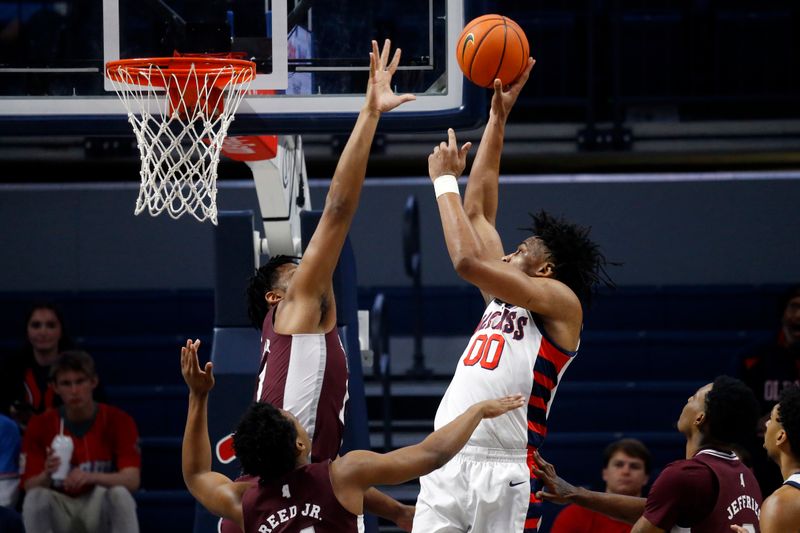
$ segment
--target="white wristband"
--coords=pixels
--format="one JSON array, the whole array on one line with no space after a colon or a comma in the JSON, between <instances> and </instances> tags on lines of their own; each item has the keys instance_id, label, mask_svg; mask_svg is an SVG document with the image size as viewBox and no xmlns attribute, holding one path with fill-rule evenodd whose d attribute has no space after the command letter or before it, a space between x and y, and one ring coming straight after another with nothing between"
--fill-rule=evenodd
<instances>
[{"instance_id":1,"label":"white wristband","mask_svg":"<svg viewBox=\"0 0 800 533\"><path fill-rule=\"evenodd\" d=\"M437 198L446 193L452 193L459 194L458 182L454 175L445 174L434 179L433 183L436 197Z\"/></svg>"}]
</instances>

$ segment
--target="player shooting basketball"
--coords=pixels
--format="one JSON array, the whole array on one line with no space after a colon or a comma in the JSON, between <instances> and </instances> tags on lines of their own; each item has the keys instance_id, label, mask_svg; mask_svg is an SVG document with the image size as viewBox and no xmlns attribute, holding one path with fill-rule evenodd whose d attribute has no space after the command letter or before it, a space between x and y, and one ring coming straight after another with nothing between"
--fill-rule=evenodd
<instances>
[{"instance_id":1,"label":"player shooting basketball","mask_svg":"<svg viewBox=\"0 0 800 533\"><path fill-rule=\"evenodd\" d=\"M410 94L395 95L391 87L391 79L399 64L401 52L398 48L390 60L391 43L387 39L380 54L376 40L372 42L369 80L364 105L335 170L320 221L299 263L293 258L278 255L256 271L248 289L249 313L254 325L261 330L261 360L257 382L256 400L269 403L294 414L311 438L311 460L315 462L336 459L342 440L348 378L346 357L338 333L332 277L358 204L371 145L380 115L416 98ZM366 497L366 509L409 530L414 508L402 505L372 489Z\"/></svg>"},{"instance_id":2,"label":"player shooting basketball","mask_svg":"<svg viewBox=\"0 0 800 533\"><path fill-rule=\"evenodd\" d=\"M449 141L436 147L428 160L449 255L459 276L480 288L488 306L457 366L454 377L438 408L434 428L440 428L454 419L465 405L501 395L522 393L528 406L506 417L481 423L464 449L447 465L422 479L413 527L415 531L536 531L541 513L531 497L535 482L531 472L531 456L545 438L548 412L561 377L578 350L583 315L582 302L589 300L594 283L605 279L603 255L588 237L588 230L542 212L533 216L532 235L506 255L495 225L498 203L499 167L507 118L535 63L531 58L519 80L504 89L496 79L490 114L469 179L463 206L460 198L456 179L465 168L470 142L458 149L454 132L449 130Z\"/></svg>"}]
</instances>

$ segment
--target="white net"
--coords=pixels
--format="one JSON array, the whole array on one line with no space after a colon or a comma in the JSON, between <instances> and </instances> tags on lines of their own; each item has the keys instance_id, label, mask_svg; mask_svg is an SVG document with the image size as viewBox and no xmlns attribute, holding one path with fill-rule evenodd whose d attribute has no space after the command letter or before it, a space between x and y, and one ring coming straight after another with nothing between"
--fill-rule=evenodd
<instances>
[{"instance_id":1,"label":"white net","mask_svg":"<svg viewBox=\"0 0 800 533\"><path fill-rule=\"evenodd\" d=\"M254 76L254 66L245 68L232 64L207 67L204 60L198 59L199 68L194 62L186 61L185 68L175 68L170 58L135 65L109 64L106 73L124 104L138 144L141 161L141 186L135 209L137 215L146 210L154 216L165 211L174 219L188 212L201 222L207 220L217 224L216 181L221 146L236 111Z\"/></svg>"}]
</instances>

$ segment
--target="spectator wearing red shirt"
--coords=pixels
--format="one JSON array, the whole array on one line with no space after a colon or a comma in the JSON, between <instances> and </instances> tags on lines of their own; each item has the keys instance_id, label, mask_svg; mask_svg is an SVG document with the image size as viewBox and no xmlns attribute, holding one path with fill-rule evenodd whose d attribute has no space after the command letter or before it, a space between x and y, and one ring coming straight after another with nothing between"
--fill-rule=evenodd
<instances>
[{"instance_id":1,"label":"spectator wearing red shirt","mask_svg":"<svg viewBox=\"0 0 800 533\"><path fill-rule=\"evenodd\" d=\"M655 482L646 498L590 491L570 484L557 476L554 467L535 453L536 473L546 488L536 496L557 503L573 503L633 524L632 533L664 533L675 528L689 528L694 533L718 533L731 531L731 525L745 525L746 531L759 533L758 517L762 500L758 484L750 469L740 462L734 451L755 432L759 409L755 395L742 381L723 375L699 389L689 398L680 415L676 428L686 437L686 459L668 464Z\"/></svg>"},{"instance_id":2,"label":"spectator wearing red shirt","mask_svg":"<svg viewBox=\"0 0 800 533\"><path fill-rule=\"evenodd\" d=\"M51 369L51 378L55 392L64 404L31 418L23 442L24 467L21 481L27 493L23 503L23 521L28 532L58 531L74 531L126 533L138 531L135 503L131 493L139 488L141 459L138 444L138 431L132 418L118 408L94 401L92 394L98 382L92 358L84 352L64 352ZM51 450L52 439L61 432L72 439L74 449L70 463L71 469L63 481L54 481L52 475L58 468L60 460Z\"/></svg>"},{"instance_id":3,"label":"spectator wearing red shirt","mask_svg":"<svg viewBox=\"0 0 800 533\"><path fill-rule=\"evenodd\" d=\"M601 477L606 484L605 492L639 497L649 480L651 456L646 446L640 440L627 438L613 442L607 446L604 452L604 466ZM551 529L551 533L630 533L631 524L616 520L598 512L572 504L559 513Z\"/></svg>"}]
</instances>

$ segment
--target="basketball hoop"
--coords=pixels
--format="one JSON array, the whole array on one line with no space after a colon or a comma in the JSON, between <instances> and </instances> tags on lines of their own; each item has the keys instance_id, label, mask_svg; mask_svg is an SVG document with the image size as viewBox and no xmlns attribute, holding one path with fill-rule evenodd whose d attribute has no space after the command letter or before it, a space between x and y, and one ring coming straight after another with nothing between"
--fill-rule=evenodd
<instances>
[{"instance_id":1,"label":"basketball hoop","mask_svg":"<svg viewBox=\"0 0 800 533\"><path fill-rule=\"evenodd\" d=\"M221 146L240 103L251 82L256 76L255 63L241 59L196 55L160 58L126 59L106 63L106 74L126 108L138 145L142 162L140 173L141 184L135 210L137 215L146 209L154 216L165 211L174 219L188 212L201 222L208 219L217 224L216 192L217 170Z\"/></svg>"}]
</instances>

